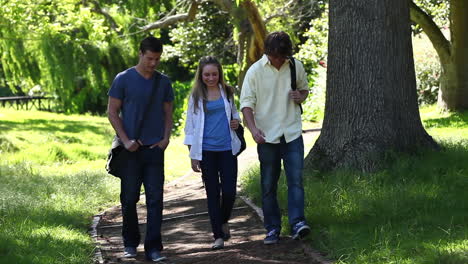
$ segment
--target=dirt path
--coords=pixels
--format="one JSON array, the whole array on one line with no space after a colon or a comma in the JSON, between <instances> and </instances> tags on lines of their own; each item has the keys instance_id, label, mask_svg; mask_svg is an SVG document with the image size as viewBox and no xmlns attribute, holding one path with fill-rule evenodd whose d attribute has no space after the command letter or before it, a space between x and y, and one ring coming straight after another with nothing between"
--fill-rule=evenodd
<instances>
[{"instance_id":1,"label":"dirt path","mask_svg":"<svg viewBox=\"0 0 468 264\"><path fill-rule=\"evenodd\" d=\"M199 174L191 173L165 185L164 199L163 226L162 224L164 249L163 254L169 258L164 263L234 263L286 263L290 264L309 263L328 263L317 253L301 242L292 240L288 237L282 237L279 244L268 246L263 245L263 240L265 233L261 219L253 207L249 206L243 199L237 199L230 222L232 238L225 245L224 250L211 251L211 244L213 240L207 211L206 196ZM123 243L121 236L121 226L122 220L119 205L106 210L103 214L95 217L92 234L97 244L96 263L147 263L144 258L143 246L138 247L138 257L127 259L122 258ZM239 158L239 168L240 174L257 162L256 148L252 147L247 149ZM146 210L143 195L138 207L140 222L140 229L143 239L145 231ZM313 137L312 133L304 134L304 140Z\"/></svg>"}]
</instances>

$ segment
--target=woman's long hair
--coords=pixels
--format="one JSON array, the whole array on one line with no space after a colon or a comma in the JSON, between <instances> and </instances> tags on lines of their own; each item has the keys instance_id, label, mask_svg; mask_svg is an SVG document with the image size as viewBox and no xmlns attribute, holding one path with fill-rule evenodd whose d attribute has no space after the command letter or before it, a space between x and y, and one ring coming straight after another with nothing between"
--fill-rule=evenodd
<instances>
[{"instance_id":1,"label":"woman's long hair","mask_svg":"<svg viewBox=\"0 0 468 264\"><path fill-rule=\"evenodd\" d=\"M194 113L200 108L199 104L199 100L202 99L203 101L203 111L206 111L207 92L207 88L202 79L202 74L203 68L207 65L211 64L216 66L218 70L219 78L219 83L224 91L228 99L232 102L233 99L234 89L233 87L227 85L224 80L224 76L222 66L217 59L213 56L203 56L199 61L192 88L191 96L193 97L194 103Z\"/></svg>"}]
</instances>

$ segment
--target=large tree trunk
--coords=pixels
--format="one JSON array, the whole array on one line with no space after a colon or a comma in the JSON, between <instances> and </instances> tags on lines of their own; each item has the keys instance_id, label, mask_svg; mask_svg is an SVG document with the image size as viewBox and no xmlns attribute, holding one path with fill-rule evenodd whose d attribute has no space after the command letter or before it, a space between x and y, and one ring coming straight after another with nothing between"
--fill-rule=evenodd
<instances>
[{"instance_id":1,"label":"large tree trunk","mask_svg":"<svg viewBox=\"0 0 468 264\"><path fill-rule=\"evenodd\" d=\"M411 38L408 0L330 0L329 45L325 115L321 134L311 151L306 158L306 165L326 170L344 167L355 168L364 171L372 171L380 168L385 154L389 151L397 151L408 152L424 146L437 147L437 145L424 129L421 122L417 103L416 84Z\"/></svg>"},{"instance_id":2,"label":"large tree trunk","mask_svg":"<svg viewBox=\"0 0 468 264\"><path fill-rule=\"evenodd\" d=\"M450 5L451 37L450 58L446 61L441 60L442 64L442 72L440 80L441 85L439 90L438 105L443 109L455 111L464 110L468 109L468 36L467 32L468 24L468 1L464 0L452 0Z\"/></svg>"}]
</instances>

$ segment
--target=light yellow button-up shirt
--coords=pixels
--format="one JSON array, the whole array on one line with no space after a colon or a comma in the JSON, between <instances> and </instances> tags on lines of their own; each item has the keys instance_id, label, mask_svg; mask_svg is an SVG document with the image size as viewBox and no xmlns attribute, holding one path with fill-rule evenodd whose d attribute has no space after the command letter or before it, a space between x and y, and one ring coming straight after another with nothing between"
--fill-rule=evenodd
<instances>
[{"instance_id":1,"label":"light yellow button-up shirt","mask_svg":"<svg viewBox=\"0 0 468 264\"><path fill-rule=\"evenodd\" d=\"M253 109L256 126L265 133L265 138L267 143L279 143L281 136L285 136L286 142L290 142L298 138L302 132L302 126L300 108L289 96L289 91L291 91L291 75L289 61L287 59L278 71L270 62L267 56L263 54L263 57L252 65L247 72L242 87L240 100L241 106L241 110L246 107ZM295 59L296 71L296 81L298 90L308 90L308 84L306 75L303 64L299 61Z\"/></svg>"}]
</instances>

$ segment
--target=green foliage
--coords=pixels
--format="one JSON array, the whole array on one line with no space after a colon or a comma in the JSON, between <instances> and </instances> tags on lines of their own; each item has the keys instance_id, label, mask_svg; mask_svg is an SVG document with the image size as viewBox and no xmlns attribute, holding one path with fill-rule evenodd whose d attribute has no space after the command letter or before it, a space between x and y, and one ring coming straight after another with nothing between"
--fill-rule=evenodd
<instances>
[{"instance_id":1,"label":"green foliage","mask_svg":"<svg viewBox=\"0 0 468 264\"><path fill-rule=\"evenodd\" d=\"M172 29L169 34L174 45L167 49L168 57L177 57L182 64L189 69L194 70L198 64L199 59L203 56L209 55L213 55L217 57L223 65L228 65L236 62L236 47L233 38L233 26L230 21L230 19L226 19L226 13L221 12L215 4L211 2L205 2L200 5L197 17L194 21L179 24Z\"/></svg>"},{"instance_id":2,"label":"green foliage","mask_svg":"<svg viewBox=\"0 0 468 264\"><path fill-rule=\"evenodd\" d=\"M113 77L128 61L118 53L127 54L123 41L113 41L118 38L114 31L110 31L102 16L92 12L92 8L78 4L73 0L61 1L48 1L42 0L32 4L19 1L9 1L5 3L0 14L2 27L0 29L0 51L2 55L2 69L10 89L20 94L27 94L32 87L40 85L42 91L51 96L56 97L62 111L69 112L103 112L105 108L107 90ZM111 55L112 51L119 51L115 54Z\"/></svg>"},{"instance_id":3,"label":"green foliage","mask_svg":"<svg viewBox=\"0 0 468 264\"><path fill-rule=\"evenodd\" d=\"M322 119L323 117L325 102L326 80L326 60L328 52L328 11L323 11L321 16L310 21L310 28L304 33L305 43L299 46L300 48L299 52L294 56L303 62L305 68L308 73L309 85L311 88L311 93L303 105L304 112L302 118L303 120L310 121L317 121ZM325 10L329 10L327 6L324 6Z\"/></svg>"},{"instance_id":4,"label":"green foliage","mask_svg":"<svg viewBox=\"0 0 468 264\"><path fill-rule=\"evenodd\" d=\"M316 70L319 66L321 62L325 62L328 54L328 12L323 12L321 16L310 21L310 28L304 33L304 37L307 39L305 43L299 46L300 50L295 57L302 61L306 69L308 69L311 76L317 76L317 72Z\"/></svg>"},{"instance_id":5,"label":"green foliage","mask_svg":"<svg viewBox=\"0 0 468 264\"><path fill-rule=\"evenodd\" d=\"M310 93L306 100L302 105L303 109L303 113L301 117L303 121L317 122L321 122L323 120L325 104L326 80L326 68L318 68L316 71L317 73L312 82L308 83L311 88Z\"/></svg>"},{"instance_id":6,"label":"green foliage","mask_svg":"<svg viewBox=\"0 0 468 264\"><path fill-rule=\"evenodd\" d=\"M416 78L417 82L418 102L420 105L427 104L432 104L437 102L438 93L440 84L439 78L441 74L441 68L438 56L427 37L423 35L420 35L413 37L413 44Z\"/></svg>"},{"instance_id":7,"label":"green foliage","mask_svg":"<svg viewBox=\"0 0 468 264\"><path fill-rule=\"evenodd\" d=\"M313 247L326 254L337 263L460 263L468 263L468 221L466 213L468 209L468 179L468 112L460 113L439 113L435 106L421 109L421 115L426 129L443 147L441 151L436 152L423 150L413 155L401 155L385 170L374 173L362 173L344 170L326 173L315 171L305 171L304 186L306 197L306 217L312 226L312 235L307 240ZM261 201L258 169L254 169L243 179L242 188L257 202ZM285 235L289 232L286 215L287 201L287 187L285 175L282 174L278 188L278 198L284 213L282 220Z\"/></svg>"},{"instance_id":8,"label":"green foliage","mask_svg":"<svg viewBox=\"0 0 468 264\"><path fill-rule=\"evenodd\" d=\"M58 103L58 111L64 111L68 113L81 113L85 112L102 113L106 110L107 92L114 77L117 73L135 64L139 40L148 33L130 34L140 30L139 26L149 23L137 17L152 17L157 13L172 8L173 1L78 1L72 0L58 1L38 0L33 4L18 0L6 1L0 12L0 37L1 75L6 85L17 94L24 95L33 87L38 87L49 96L55 97Z\"/></svg>"},{"instance_id":9,"label":"green foliage","mask_svg":"<svg viewBox=\"0 0 468 264\"><path fill-rule=\"evenodd\" d=\"M188 98L191 91L191 83L187 82L183 83L177 81L172 84L174 92L174 110L173 115L174 127L173 131L176 135L180 135L181 131L184 125L186 112L188 105Z\"/></svg>"},{"instance_id":10,"label":"green foliage","mask_svg":"<svg viewBox=\"0 0 468 264\"><path fill-rule=\"evenodd\" d=\"M429 15L437 25L442 28L445 28L449 26L449 22L450 8L449 8L451 0L413 0L413 2ZM413 32L417 34L421 33L423 31L419 25L413 25Z\"/></svg>"}]
</instances>

